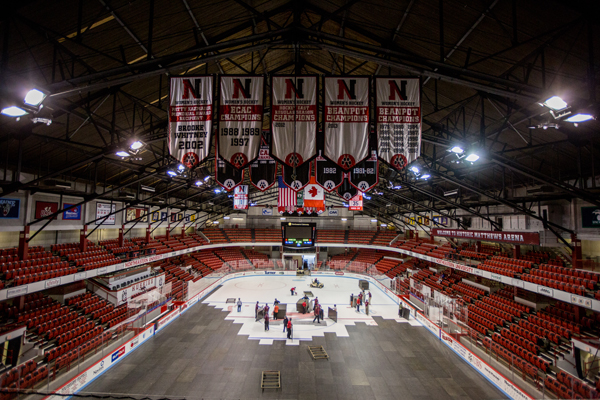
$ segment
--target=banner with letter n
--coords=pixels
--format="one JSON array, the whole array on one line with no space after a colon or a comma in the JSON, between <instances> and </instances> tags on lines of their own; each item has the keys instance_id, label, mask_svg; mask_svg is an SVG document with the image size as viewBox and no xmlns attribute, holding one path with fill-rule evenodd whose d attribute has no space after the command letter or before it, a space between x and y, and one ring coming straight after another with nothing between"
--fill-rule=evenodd
<instances>
[{"instance_id":1,"label":"banner with letter n","mask_svg":"<svg viewBox=\"0 0 600 400\"><path fill-rule=\"evenodd\" d=\"M271 84L272 91L271 96L271 122L272 138L271 153L274 158L289 166L298 166L312 159L316 154L317 116L317 76L273 76Z\"/></svg>"},{"instance_id":2,"label":"banner with letter n","mask_svg":"<svg viewBox=\"0 0 600 400\"><path fill-rule=\"evenodd\" d=\"M347 201L351 200L355 195L359 193L358 189L352 185L350 183L348 179L348 174L344 174L344 179L342 185L340 185L337 189L337 194L342 198Z\"/></svg>"},{"instance_id":3,"label":"banner with letter n","mask_svg":"<svg viewBox=\"0 0 600 400\"><path fill-rule=\"evenodd\" d=\"M216 157L215 168L215 181L227 191L230 191L234 188L242 183L244 179L244 170L239 170L235 168L221 158L217 153Z\"/></svg>"},{"instance_id":4,"label":"banner with letter n","mask_svg":"<svg viewBox=\"0 0 600 400\"><path fill-rule=\"evenodd\" d=\"M193 168L203 162L210 155L212 129L214 90L214 76L188 76L186 77L170 77L170 94L168 134L168 143L170 155L189 168Z\"/></svg>"},{"instance_id":5,"label":"banner with letter n","mask_svg":"<svg viewBox=\"0 0 600 400\"><path fill-rule=\"evenodd\" d=\"M254 162L250 164L249 171L251 184L261 191L265 191L273 186L277 179L277 162L269 154L269 147L265 145L260 147L259 157Z\"/></svg>"},{"instance_id":6,"label":"banner with letter n","mask_svg":"<svg viewBox=\"0 0 600 400\"><path fill-rule=\"evenodd\" d=\"M240 185L234 188L234 210L248 210L248 185Z\"/></svg>"},{"instance_id":7,"label":"banner with letter n","mask_svg":"<svg viewBox=\"0 0 600 400\"><path fill-rule=\"evenodd\" d=\"M379 181L378 168L378 160L376 151L371 151L371 157L357 164L350 170L349 179L350 184L355 187L363 193L367 192L377 185Z\"/></svg>"},{"instance_id":8,"label":"banner with letter n","mask_svg":"<svg viewBox=\"0 0 600 400\"><path fill-rule=\"evenodd\" d=\"M344 174L342 169L335 163L323 157L319 154L316 159L316 182L328 192L331 192L338 188L342 183L344 179Z\"/></svg>"},{"instance_id":9,"label":"banner with letter n","mask_svg":"<svg viewBox=\"0 0 600 400\"><path fill-rule=\"evenodd\" d=\"M379 158L397 170L401 170L420 156L422 123L421 118L420 90L420 78L384 77L376 77L376 130L378 138L378 152Z\"/></svg>"},{"instance_id":10,"label":"banner with letter n","mask_svg":"<svg viewBox=\"0 0 600 400\"><path fill-rule=\"evenodd\" d=\"M324 77L324 156L334 162L346 171L369 156L369 113L370 77L356 77Z\"/></svg>"},{"instance_id":11,"label":"banner with letter n","mask_svg":"<svg viewBox=\"0 0 600 400\"><path fill-rule=\"evenodd\" d=\"M218 155L237 169L242 169L258 157L259 149L261 144L264 94L264 76L249 76L220 76L220 98L218 132Z\"/></svg>"},{"instance_id":12,"label":"banner with letter n","mask_svg":"<svg viewBox=\"0 0 600 400\"><path fill-rule=\"evenodd\" d=\"M305 163L300 166L295 168L284 164L282 166L282 174L284 183L293 190L298 191L302 189L309 183L310 177L311 167L311 163Z\"/></svg>"}]
</instances>

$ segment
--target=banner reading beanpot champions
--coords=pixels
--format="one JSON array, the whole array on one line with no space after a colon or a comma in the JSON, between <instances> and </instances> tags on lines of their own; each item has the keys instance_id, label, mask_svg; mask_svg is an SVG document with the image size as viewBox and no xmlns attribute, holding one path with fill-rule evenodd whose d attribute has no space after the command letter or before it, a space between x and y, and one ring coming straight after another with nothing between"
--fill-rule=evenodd
<instances>
[{"instance_id":1,"label":"banner reading beanpot champions","mask_svg":"<svg viewBox=\"0 0 600 400\"><path fill-rule=\"evenodd\" d=\"M376 77L376 129L378 137L378 152L380 159L384 161L399 171L420 156L421 133L420 78Z\"/></svg>"},{"instance_id":2,"label":"banner reading beanpot champions","mask_svg":"<svg viewBox=\"0 0 600 400\"><path fill-rule=\"evenodd\" d=\"M324 156L335 162L341 167L346 170L350 169L357 163L368 157L369 131L369 111L370 77L324 77L324 84Z\"/></svg>"},{"instance_id":3,"label":"banner reading beanpot champions","mask_svg":"<svg viewBox=\"0 0 600 400\"><path fill-rule=\"evenodd\" d=\"M213 111L212 107L214 86L212 76L191 76L189 77L171 77L170 82L169 130L168 141L170 154L190 169L203 162L210 154Z\"/></svg>"},{"instance_id":4,"label":"banner reading beanpot champions","mask_svg":"<svg viewBox=\"0 0 600 400\"><path fill-rule=\"evenodd\" d=\"M218 133L218 148L220 157L238 169L244 168L258 156L259 149L261 142L261 137L263 114L264 90L264 76L220 76L220 99Z\"/></svg>"},{"instance_id":5,"label":"banner reading beanpot champions","mask_svg":"<svg viewBox=\"0 0 600 400\"><path fill-rule=\"evenodd\" d=\"M298 166L314 157L316 153L317 113L317 76L273 76L272 81L272 92L271 101L272 155L281 162L293 167Z\"/></svg>"}]
</instances>

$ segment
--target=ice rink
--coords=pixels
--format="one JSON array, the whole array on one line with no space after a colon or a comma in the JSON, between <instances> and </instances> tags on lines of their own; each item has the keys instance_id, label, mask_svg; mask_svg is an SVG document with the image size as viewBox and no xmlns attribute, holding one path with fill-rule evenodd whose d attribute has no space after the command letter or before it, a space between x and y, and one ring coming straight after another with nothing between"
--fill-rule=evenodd
<instances>
[{"instance_id":1,"label":"ice rink","mask_svg":"<svg viewBox=\"0 0 600 400\"><path fill-rule=\"evenodd\" d=\"M308 341L317 336L323 336L327 332L334 333L340 337L349 337L346 326L353 326L357 323L363 323L367 325L378 326L373 317L395 320L399 323L407 323L413 326L421 327L420 323L414 319L408 320L398 318L398 306L394 299L371 283L369 292L372 294L368 316L363 305L359 311L350 306L350 295L357 296L360 291L358 278L349 276L338 276L314 275L312 277L298 276L269 275L265 274L236 277L226 282L215 292L202 302L208 305L229 312L225 319L241 325L238 335L247 335L250 340L259 340L261 344L270 345L275 340L286 340L287 345L297 345L302 341ZM272 314L275 298L287 306L287 315L291 317L294 328L292 340L288 340L283 330L282 320L270 320L270 331L265 331L264 323L255 321L255 307L257 300L262 308L267 303ZM324 310L325 318L321 323L313 322L314 316L312 312L306 314L296 313L296 301L304 295L303 291L311 291L314 295L310 300L317 298ZM338 319L337 323L327 318L327 310L337 305ZM231 298L241 299L243 304L241 312L237 312L237 305L226 301ZM316 278L324 284L324 288L310 288L310 282ZM291 296L291 287L296 287L297 295Z\"/></svg>"}]
</instances>

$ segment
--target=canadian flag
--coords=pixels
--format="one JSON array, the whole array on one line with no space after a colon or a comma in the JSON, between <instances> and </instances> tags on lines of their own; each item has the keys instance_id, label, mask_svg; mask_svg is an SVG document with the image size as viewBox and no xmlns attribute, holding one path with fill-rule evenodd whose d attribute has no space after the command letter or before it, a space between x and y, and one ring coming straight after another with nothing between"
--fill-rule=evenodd
<instances>
[{"instance_id":1,"label":"canadian flag","mask_svg":"<svg viewBox=\"0 0 600 400\"><path fill-rule=\"evenodd\" d=\"M304 207L324 208L325 195L324 190L321 186L317 184L315 177L311 177L308 185L304 189Z\"/></svg>"}]
</instances>

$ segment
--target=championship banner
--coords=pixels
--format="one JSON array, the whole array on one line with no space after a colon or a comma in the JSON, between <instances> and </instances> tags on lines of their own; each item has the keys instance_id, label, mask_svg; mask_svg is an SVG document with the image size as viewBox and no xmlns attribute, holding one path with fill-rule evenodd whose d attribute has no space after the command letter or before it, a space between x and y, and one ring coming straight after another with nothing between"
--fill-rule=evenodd
<instances>
[{"instance_id":1,"label":"championship banner","mask_svg":"<svg viewBox=\"0 0 600 400\"><path fill-rule=\"evenodd\" d=\"M248 185L240 185L234 188L234 210L248 210Z\"/></svg>"},{"instance_id":2,"label":"championship banner","mask_svg":"<svg viewBox=\"0 0 600 400\"><path fill-rule=\"evenodd\" d=\"M363 209L363 198L361 193L359 193L349 200L349 210L352 211L362 211Z\"/></svg>"},{"instance_id":3,"label":"championship banner","mask_svg":"<svg viewBox=\"0 0 600 400\"><path fill-rule=\"evenodd\" d=\"M376 77L376 130L378 138L378 154L381 160L398 170L402 169L419 157L420 153L422 123L421 125L420 78L380 77Z\"/></svg>"},{"instance_id":4,"label":"championship banner","mask_svg":"<svg viewBox=\"0 0 600 400\"><path fill-rule=\"evenodd\" d=\"M168 135L169 154L189 168L193 168L204 161L210 155L212 127L214 93L214 78L210 76L189 76L185 77L170 77L170 95Z\"/></svg>"},{"instance_id":5,"label":"championship banner","mask_svg":"<svg viewBox=\"0 0 600 400\"><path fill-rule=\"evenodd\" d=\"M253 186L261 191L265 191L273 186L277 179L277 163L269 154L269 150L268 146L261 146L258 159L251 164L249 168L250 180Z\"/></svg>"},{"instance_id":6,"label":"championship banner","mask_svg":"<svg viewBox=\"0 0 600 400\"><path fill-rule=\"evenodd\" d=\"M349 170L357 163L368 157L369 131L369 111L370 77L324 77L324 102L324 156L335 162L345 170Z\"/></svg>"},{"instance_id":7,"label":"championship banner","mask_svg":"<svg viewBox=\"0 0 600 400\"><path fill-rule=\"evenodd\" d=\"M359 192L355 187L351 185L348 179L348 174L344 174L344 178L342 185L340 185L337 189L337 194L342 198L347 201L348 201L354 197L355 195L359 193Z\"/></svg>"},{"instance_id":8,"label":"championship banner","mask_svg":"<svg viewBox=\"0 0 600 400\"><path fill-rule=\"evenodd\" d=\"M310 178L310 163L305 163L300 166L295 168L296 171L294 175L294 168L284 164L282 166L282 174L284 183L291 188L296 191L303 189L309 182Z\"/></svg>"},{"instance_id":9,"label":"championship banner","mask_svg":"<svg viewBox=\"0 0 600 400\"><path fill-rule=\"evenodd\" d=\"M376 152L372 150L370 158L361 162L356 164L350 171L349 176L349 181L351 185L355 187L363 193L367 192L377 185L379 181L378 170L378 160Z\"/></svg>"},{"instance_id":10,"label":"championship banner","mask_svg":"<svg viewBox=\"0 0 600 400\"><path fill-rule=\"evenodd\" d=\"M234 188L242 183L244 179L244 170L239 170L235 168L221 158L217 154L215 165L215 181L221 186L228 191L230 191Z\"/></svg>"},{"instance_id":11,"label":"championship banner","mask_svg":"<svg viewBox=\"0 0 600 400\"><path fill-rule=\"evenodd\" d=\"M219 156L236 168L241 170L258 157L261 140L264 94L264 76L248 76L220 76L220 99L218 133L218 146Z\"/></svg>"},{"instance_id":12,"label":"championship banner","mask_svg":"<svg viewBox=\"0 0 600 400\"><path fill-rule=\"evenodd\" d=\"M344 178L344 174L342 169L335 163L324 158L319 154L316 159L316 180L319 185L329 192L333 191L342 184Z\"/></svg>"},{"instance_id":13,"label":"championship banner","mask_svg":"<svg viewBox=\"0 0 600 400\"><path fill-rule=\"evenodd\" d=\"M58 210L58 202L52 202L36 201L35 214L35 219L39 219L47 217L57 212ZM56 216L51 219L56 219Z\"/></svg>"},{"instance_id":14,"label":"championship banner","mask_svg":"<svg viewBox=\"0 0 600 400\"><path fill-rule=\"evenodd\" d=\"M273 157L289 166L298 166L316 156L317 112L317 76L273 76L271 84L272 91L271 96L271 119L272 141L271 153Z\"/></svg>"}]
</instances>

